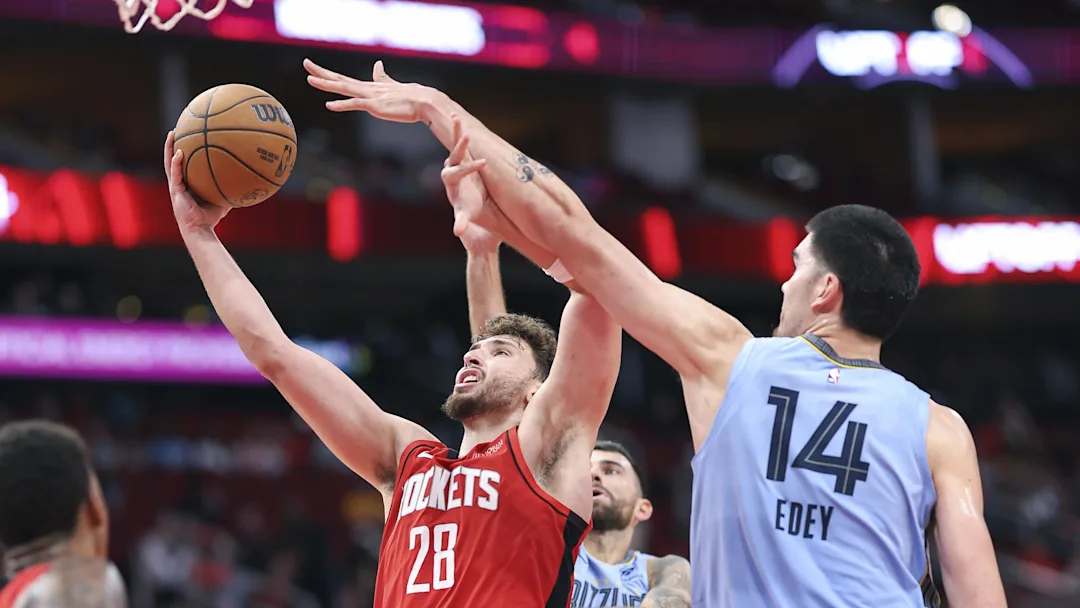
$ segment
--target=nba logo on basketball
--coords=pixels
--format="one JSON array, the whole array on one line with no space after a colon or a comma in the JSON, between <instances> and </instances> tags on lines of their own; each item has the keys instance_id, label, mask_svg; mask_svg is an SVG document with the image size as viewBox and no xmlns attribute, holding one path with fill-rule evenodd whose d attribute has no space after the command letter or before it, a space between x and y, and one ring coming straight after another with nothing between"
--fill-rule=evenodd
<instances>
[{"instance_id":1,"label":"nba logo on basketball","mask_svg":"<svg viewBox=\"0 0 1080 608\"><path fill-rule=\"evenodd\" d=\"M839 381L840 371L838 368L834 368L829 371L828 378L828 382L831 384L838 384Z\"/></svg>"}]
</instances>

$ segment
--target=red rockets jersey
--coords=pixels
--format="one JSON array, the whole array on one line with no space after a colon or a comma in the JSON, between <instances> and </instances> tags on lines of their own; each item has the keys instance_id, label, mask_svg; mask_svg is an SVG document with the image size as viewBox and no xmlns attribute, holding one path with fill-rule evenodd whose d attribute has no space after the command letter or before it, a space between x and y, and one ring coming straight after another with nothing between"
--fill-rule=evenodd
<instances>
[{"instance_id":1,"label":"red rockets jersey","mask_svg":"<svg viewBox=\"0 0 1080 608\"><path fill-rule=\"evenodd\" d=\"M591 525L540 488L525 463L514 427L492 442L481 444L459 459L455 452L440 442L424 440L411 443L402 454L382 541L374 606L378 608L415 608L492 606L519 606L523 608L567 608L573 586L573 569L579 548Z\"/></svg>"}]
</instances>

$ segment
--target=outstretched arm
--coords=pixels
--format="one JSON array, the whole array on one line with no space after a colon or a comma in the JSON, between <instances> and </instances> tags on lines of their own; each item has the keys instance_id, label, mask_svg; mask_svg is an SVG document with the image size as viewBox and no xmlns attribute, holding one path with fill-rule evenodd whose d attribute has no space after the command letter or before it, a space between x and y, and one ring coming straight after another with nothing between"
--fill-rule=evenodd
<instances>
[{"instance_id":1,"label":"outstretched arm","mask_svg":"<svg viewBox=\"0 0 1080 608\"><path fill-rule=\"evenodd\" d=\"M214 227L227 210L198 206L187 192L182 179L182 153L173 153L173 137L171 132L165 146L165 162L173 205L184 242L194 262L215 310L246 356L262 374L272 382L286 399L339 459L371 484L385 493L392 488L400 454L410 442L435 438L419 425L383 411L350 379L332 363L293 342L287 337L263 299L215 235Z\"/></svg>"},{"instance_id":2,"label":"outstretched arm","mask_svg":"<svg viewBox=\"0 0 1080 608\"><path fill-rule=\"evenodd\" d=\"M466 282L471 336L479 335L487 321L507 312L499 267L499 243L495 241L494 247L489 249L479 246L470 247L467 243ZM483 230L476 226L476 230Z\"/></svg>"},{"instance_id":3,"label":"outstretched arm","mask_svg":"<svg viewBox=\"0 0 1080 608\"><path fill-rule=\"evenodd\" d=\"M501 242L498 236L476 224L468 224L462 231L460 239L467 252L466 282L471 336L480 334L489 319L507 313L502 284L499 262L499 253ZM451 166L451 161L465 161L453 156L447 159L447 166L443 176L448 198L455 207L461 206L466 199L473 199L473 203L482 205L486 193L478 175L463 176L458 162ZM462 145L459 152L463 158L466 153Z\"/></svg>"},{"instance_id":4,"label":"outstretched arm","mask_svg":"<svg viewBox=\"0 0 1080 608\"><path fill-rule=\"evenodd\" d=\"M927 434L927 452L937 496L937 504L935 508L936 534L944 582L950 605L958 607L1005 608L1006 600L992 541L983 516L983 497L975 444L966 423L954 410L931 402L931 411Z\"/></svg>"}]
</instances>

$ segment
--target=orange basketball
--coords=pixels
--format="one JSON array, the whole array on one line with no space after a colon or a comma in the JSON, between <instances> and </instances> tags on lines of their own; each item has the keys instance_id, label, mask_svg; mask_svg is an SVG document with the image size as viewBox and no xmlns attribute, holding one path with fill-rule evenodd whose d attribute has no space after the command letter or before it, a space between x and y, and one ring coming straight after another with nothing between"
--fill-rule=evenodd
<instances>
[{"instance_id":1,"label":"orange basketball","mask_svg":"<svg viewBox=\"0 0 1080 608\"><path fill-rule=\"evenodd\" d=\"M204 202L220 206L243 207L258 204L276 193L291 175L297 152L296 134L290 115L276 99L261 89L243 84L227 84L208 89L191 101L178 120L175 131L175 147L184 153L184 179L191 192Z\"/></svg>"}]
</instances>

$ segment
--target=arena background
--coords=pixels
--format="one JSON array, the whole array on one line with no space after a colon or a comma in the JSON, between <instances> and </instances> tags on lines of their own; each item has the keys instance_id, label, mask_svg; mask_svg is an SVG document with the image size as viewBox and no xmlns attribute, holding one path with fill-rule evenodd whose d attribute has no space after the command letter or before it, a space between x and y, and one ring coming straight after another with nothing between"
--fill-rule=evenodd
<instances>
[{"instance_id":1,"label":"arena background","mask_svg":"<svg viewBox=\"0 0 1080 608\"><path fill-rule=\"evenodd\" d=\"M290 335L330 357L387 409L423 423L450 444L461 432L437 411L468 343L463 250L454 238L438 172L445 153L422 126L380 123L360 114L332 115L304 81L303 57L364 77L381 57L392 76L436 85L569 182L606 226L661 274L735 313L760 336L771 331L802 220L828 205L863 202L903 217L923 257L924 291L901 331L885 348L884 361L966 416L979 447L988 518L1013 606L1075 606L1080 598L1080 387L1077 343L1080 303L1080 1L984 0L962 4L965 15L918 0L759 0L691 1L550 0L524 8L492 4L421 4L392 0L258 0L247 11L232 4L211 24L188 16L170 33L125 34L110 0L0 0L0 422L37 415L72 423L88 437L113 513L113 556L131 584L135 607L370 607L383 513L378 493L342 467L246 361L215 319L171 219L161 166L161 141L190 97L213 85L240 81L267 89L287 106L300 134L297 167L283 192L264 205L231 213L219 231ZM657 513L635 541L650 552L687 554L691 446L677 378L662 362L627 337L620 379L603 435L629 443L644 464ZM503 252L503 271L510 308L556 321L566 293L511 252ZM162 18L176 10L176 0L161 0Z\"/></svg>"}]
</instances>

